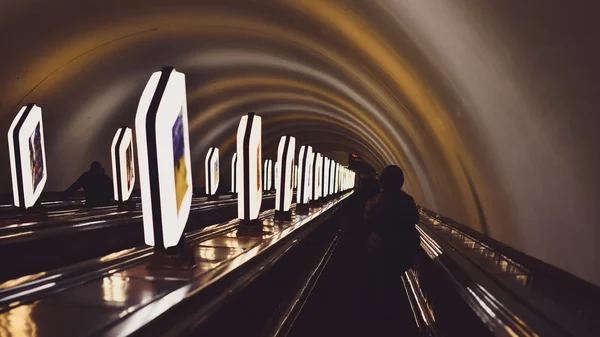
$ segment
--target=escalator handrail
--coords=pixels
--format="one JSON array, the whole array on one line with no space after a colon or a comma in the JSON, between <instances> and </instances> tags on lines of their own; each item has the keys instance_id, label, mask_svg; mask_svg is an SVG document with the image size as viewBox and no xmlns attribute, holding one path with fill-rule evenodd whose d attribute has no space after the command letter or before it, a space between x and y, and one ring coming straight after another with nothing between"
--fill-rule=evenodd
<instances>
[{"instance_id":1,"label":"escalator handrail","mask_svg":"<svg viewBox=\"0 0 600 337\"><path fill-rule=\"evenodd\" d=\"M420 224L417 226L421 235L421 247L440 268L461 297L491 331L495 335L521 336L532 337L537 336L533 328L522 322L527 321L521 318L507 307L505 303L501 303L489 293L491 279L475 266L465 265L464 260L449 244L438 237L427 227Z\"/></svg>"},{"instance_id":2,"label":"escalator handrail","mask_svg":"<svg viewBox=\"0 0 600 337\"><path fill-rule=\"evenodd\" d=\"M4 282L0 287L0 312L10 309L12 303L21 304L32 301L85 282L103 277L116 271L142 262L153 253L153 247L139 246L112 253L102 257L89 260L48 272L39 273ZM186 234L186 239L189 243L200 240L207 240L226 231L231 229L239 224L238 218L233 220L209 226L193 232ZM259 215L261 219L272 215L273 210L266 210ZM2 289L3 284L8 287Z\"/></svg>"},{"instance_id":3,"label":"escalator handrail","mask_svg":"<svg viewBox=\"0 0 600 337\"><path fill-rule=\"evenodd\" d=\"M571 297L579 302L577 310L585 310L586 304L594 304L592 311L597 312L598 306L600 302L600 288L561 269L519 251L505 244L479 232L465 225L438 214L431 210L421 207L421 211L428 216L436 219L443 225L460 232L466 237L498 255L505 261L512 266L521 270L523 274L527 275L527 279L543 279L548 284L552 283L551 288L569 292ZM556 290L544 294L544 296L551 296L557 292Z\"/></svg>"},{"instance_id":4,"label":"escalator handrail","mask_svg":"<svg viewBox=\"0 0 600 337\"><path fill-rule=\"evenodd\" d=\"M557 268L515 250L464 225L442 216L428 209L421 208L422 215L432 220L430 225L422 221L417 226L421 233L422 246L431 258L446 265L454 265L454 268L446 266L449 276L460 284L459 290L466 294L469 299L471 307L480 315L488 315L488 322L504 316L503 324L508 326L513 325L512 329L516 331L527 329L523 327L523 319L513 320L518 316L502 303L498 302L487 290L481 287L481 278L474 280L473 275L480 273L487 274L486 278L492 280L491 286L499 288L502 293L509 294L508 301L513 303L513 307L523 307L525 312L530 313L529 321L540 322L536 329L550 329L557 333L561 331L562 335L578 335L589 330L588 322L576 322L572 320L565 320L563 315L553 315L536 305L532 305L527 299L530 284L534 278L543 282L564 282L565 290L573 292L573 299L577 299L582 290L579 286L583 286L583 292L589 291L590 296L594 297L598 290L594 285L591 290L588 284L581 285L581 280L561 270L557 274L552 274ZM462 250L471 246L483 256L493 256L493 261L503 265L508 277L500 278L496 275L492 275L470 257L464 254ZM440 229L459 239L468 246L459 247L440 236ZM468 266L465 270L465 265L458 267L455 260L457 256L469 261L478 271L470 272ZM512 276L524 276L524 284L517 286L518 282L504 282ZM564 294L547 293L535 295L551 298L556 295L563 296ZM564 308L564 316L569 314L578 315L572 309ZM496 317L489 314L490 308L497 308ZM579 302L582 307L590 301ZM457 278L460 273L462 281L458 282ZM552 280L553 275L557 277L560 281Z\"/></svg>"},{"instance_id":5,"label":"escalator handrail","mask_svg":"<svg viewBox=\"0 0 600 337\"><path fill-rule=\"evenodd\" d=\"M122 225L131 223L133 219L141 223L142 215L141 209L126 214L122 217L114 219L102 220L99 215L97 220L90 221L90 219L83 220L79 218L68 221L62 221L55 223L47 222L42 222L27 226L7 228L0 228L0 246L13 244L31 240L36 240L52 236L58 236L70 233ZM191 212L198 212L225 207L235 203L237 199L225 199L212 202L207 202L192 206ZM274 198L274 195L265 195L264 199Z\"/></svg>"}]
</instances>

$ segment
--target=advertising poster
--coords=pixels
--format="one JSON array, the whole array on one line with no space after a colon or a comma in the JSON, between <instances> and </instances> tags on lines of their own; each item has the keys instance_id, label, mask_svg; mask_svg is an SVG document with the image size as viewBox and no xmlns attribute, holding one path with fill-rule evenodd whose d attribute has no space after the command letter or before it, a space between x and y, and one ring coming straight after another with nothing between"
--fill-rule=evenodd
<instances>
[{"instance_id":1,"label":"advertising poster","mask_svg":"<svg viewBox=\"0 0 600 337\"><path fill-rule=\"evenodd\" d=\"M293 187L294 189L297 188L298 171L297 165L294 165L293 172Z\"/></svg>"},{"instance_id":2,"label":"advertising poster","mask_svg":"<svg viewBox=\"0 0 600 337\"><path fill-rule=\"evenodd\" d=\"M297 202L300 204L305 204L309 201L312 194L311 188L312 184L311 179L312 164L313 154L311 146L303 145L300 149L299 153L299 157L298 186Z\"/></svg>"},{"instance_id":3,"label":"advertising poster","mask_svg":"<svg viewBox=\"0 0 600 337\"><path fill-rule=\"evenodd\" d=\"M323 162L323 169L322 190L322 197L327 197L329 194L329 174L330 168L329 170L330 161L328 158L324 157Z\"/></svg>"},{"instance_id":4,"label":"advertising poster","mask_svg":"<svg viewBox=\"0 0 600 337\"><path fill-rule=\"evenodd\" d=\"M119 202L127 201L131 195L136 178L135 173L133 146L132 130L127 127L121 127L116 131L111 147L111 153L112 167L113 183L114 199Z\"/></svg>"},{"instance_id":5,"label":"advertising poster","mask_svg":"<svg viewBox=\"0 0 600 337\"><path fill-rule=\"evenodd\" d=\"M263 186L265 191L267 191L271 190L271 185L273 181L272 168L272 160L265 160L264 168L264 172L263 181L264 179Z\"/></svg>"},{"instance_id":6,"label":"advertising poster","mask_svg":"<svg viewBox=\"0 0 600 337\"><path fill-rule=\"evenodd\" d=\"M205 187L207 195L216 195L219 183L220 176L219 175L219 149L215 147L211 147L208 151L205 161Z\"/></svg>"},{"instance_id":7,"label":"advertising poster","mask_svg":"<svg viewBox=\"0 0 600 337\"><path fill-rule=\"evenodd\" d=\"M256 179L257 185L256 183L256 188L254 194L254 195L258 196L260 195L262 199L262 187L263 189L262 181L263 177L262 176L261 164L262 160L262 138L260 134L258 135L261 137L258 141L258 146L256 150L256 175L257 173Z\"/></svg>"},{"instance_id":8,"label":"advertising poster","mask_svg":"<svg viewBox=\"0 0 600 337\"><path fill-rule=\"evenodd\" d=\"M215 191L217 187L219 182L219 160L217 160L213 162L213 169L212 173L213 173L212 181L214 182L215 186Z\"/></svg>"},{"instance_id":9,"label":"advertising poster","mask_svg":"<svg viewBox=\"0 0 600 337\"><path fill-rule=\"evenodd\" d=\"M278 167L278 162L275 162L274 165L274 169L273 167L274 176L273 187L276 191L279 187L278 184L280 177L277 175L279 174Z\"/></svg>"},{"instance_id":10,"label":"advertising poster","mask_svg":"<svg viewBox=\"0 0 600 337\"><path fill-rule=\"evenodd\" d=\"M185 76L171 67L166 67L152 74L140 98L135 120L136 151L139 176L145 243L163 249L175 246L179 243L185 229L191 208L192 190L192 169L190 155ZM126 168L123 162L123 187L126 183ZM127 155L123 152L123 161Z\"/></svg>"},{"instance_id":11,"label":"advertising poster","mask_svg":"<svg viewBox=\"0 0 600 337\"><path fill-rule=\"evenodd\" d=\"M293 179L293 174L295 150L295 138L291 136L282 136L280 139L277 152L276 173L275 188L276 186L276 210L286 212L289 210L292 199Z\"/></svg>"},{"instance_id":12,"label":"advertising poster","mask_svg":"<svg viewBox=\"0 0 600 337\"><path fill-rule=\"evenodd\" d=\"M173 147L174 171L176 202L176 208L178 215L185 195L189 187L187 183L187 170L184 155L185 146L183 132L183 110L182 108L172 128Z\"/></svg>"},{"instance_id":13,"label":"advertising poster","mask_svg":"<svg viewBox=\"0 0 600 337\"><path fill-rule=\"evenodd\" d=\"M289 181L289 188L291 192L295 187L295 180L297 176L296 173L296 168L294 160L294 159L292 156L291 162L291 166L293 173L292 171L291 177ZM287 176L287 173L286 174Z\"/></svg>"},{"instance_id":14,"label":"advertising poster","mask_svg":"<svg viewBox=\"0 0 600 337\"><path fill-rule=\"evenodd\" d=\"M127 180L126 190L129 191L132 189L134 183L135 175L133 157L133 147L132 142L130 142L126 150L126 182Z\"/></svg>"},{"instance_id":15,"label":"advertising poster","mask_svg":"<svg viewBox=\"0 0 600 337\"><path fill-rule=\"evenodd\" d=\"M232 157L231 168L231 190L233 193L237 193L237 183L236 179L237 175L237 153L234 153Z\"/></svg>"},{"instance_id":16,"label":"advertising poster","mask_svg":"<svg viewBox=\"0 0 600 337\"><path fill-rule=\"evenodd\" d=\"M35 194L42 179L44 175L44 165L42 153L41 140L40 127L40 123L37 123L36 127L35 127L33 132L29 138L30 165L31 169L32 177L33 194Z\"/></svg>"},{"instance_id":17,"label":"advertising poster","mask_svg":"<svg viewBox=\"0 0 600 337\"><path fill-rule=\"evenodd\" d=\"M8 132L9 161L12 183L12 188L14 205L18 207L27 208L34 206L41 194L47 180L47 172L44 143L44 134L42 118L42 111L40 107L31 103L20 109L10 125Z\"/></svg>"}]
</instances>

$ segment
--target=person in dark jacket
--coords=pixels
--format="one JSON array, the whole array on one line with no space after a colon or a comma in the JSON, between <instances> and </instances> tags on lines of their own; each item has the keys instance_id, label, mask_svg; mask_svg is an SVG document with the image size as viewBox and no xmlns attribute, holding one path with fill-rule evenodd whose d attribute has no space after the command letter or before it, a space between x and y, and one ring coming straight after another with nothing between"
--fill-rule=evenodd
<instances>
[{"instance_id":1,"label":"person in dark jacket","mask_svg":"<svg viewBox=\"0 0 600 337\"><path fill-rule=\"evenodd\" d=\"M365 220L368 227L369 236L366 247L366 280L363 291L363 305L366 312L371 318L383 319L394 315L394 308L398 306L401 296L402 286L401 275L411 267L420 245L420 237L415 225L419 219L419 214L414 199L402 190L404 175L401 169L397 166L388 166L381 172L379 193L368 201L365 208Z\"/></svg>"},{"instance_id":2,"label":"person in dark jacket","mask_svg":"<svg viewBox=\"0 0 600 337\"><path fill-rule=\"evenodd\" d=\"M64 196L67 197L74 192L82 188L83 188L86 201L85 206L88 207L94 207L110 205L113 200L113 187L111 178L105 173L105 170L99 162L95 161L90 164L90 169L82 174L64 193Z\"/></svg>"}]
</instances>

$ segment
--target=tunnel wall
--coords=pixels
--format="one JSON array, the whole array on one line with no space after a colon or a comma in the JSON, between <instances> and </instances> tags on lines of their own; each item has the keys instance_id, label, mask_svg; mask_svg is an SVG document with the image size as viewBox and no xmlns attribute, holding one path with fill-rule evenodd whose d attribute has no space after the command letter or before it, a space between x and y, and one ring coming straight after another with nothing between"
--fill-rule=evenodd
<instances>
[{"instance_id":1,"label":"tunnel wall","mask_svg":"<svg viewBox=\"0 0 600 337\"><path fill-rule=\"evenodd\" d=\"M0 122L4 135L20 106L32 101L43 107L49 175L47 190L64 190L95 159L109 167L109 145L116 129L124 124L132 127L138 100L151 73L169 64L186 74L195 185L202 185L204 156L211 145L221 147L221 165L229 165L239 116L253 110L264 117L264 151L273 157L277 142L282 134L295 134L299 144L309 144L319 151L355 152L379 170L392 162L405 168L407 178L406 187L418 202L523 251L600 285L598 210L600 191L596 172L600 161L597 132L598 62L596 4L592 2L539 2L423 0L373 1L169 1L104 1L100 2L27 0L0 2L0 44L4 51L0 63ZM10 192L10 174L6 163L0 167L0 192ZM0 162L8 163L8 152L0 150ZM0 148L7 148L6 137L0 137Z\"/></svg>"}]
</instances>

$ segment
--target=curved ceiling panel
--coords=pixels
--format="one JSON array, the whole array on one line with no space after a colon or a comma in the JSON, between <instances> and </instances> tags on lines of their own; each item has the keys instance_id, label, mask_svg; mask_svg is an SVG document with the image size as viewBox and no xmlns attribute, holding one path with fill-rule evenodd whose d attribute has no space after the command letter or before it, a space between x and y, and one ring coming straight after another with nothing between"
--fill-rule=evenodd
<instances>
[{"instance_id":1,"label":"curved ceiling panel","mask_svg":"<svg viewBox=\"0 0 600 337\"><path fill-rule=\"evenodd\" d=\"M170 64L186 74L194 167L200 167L209 146L220 146L225 160L232 153L238 117L252 110L264 117L264 154L273 155L279 136L289 133L320 151L354 151L379 169L393 162L405 168L408 189L422 203L528 253L600 284L600 255L594 247L600 239L596 202L600 197L597 179L592 179L600 162L595 126L599 123L594 103L597 96L598 54L592 34L600 30L593 17L592 3L560 4L468 0L324 1L164 1L150 0L85 2L69 0L58 3L38 0L0 2L0 42L4 51L0 63L0 123L6 132L19 107L33 101L43 107L49 172L48 190L63 190L95 159L109 166L109 145L117 126L132 125L138 100L150 73ZM10 175L6 164L0 168L1 192L10 191ZM198 185L202 181L201 170L193 172ZM1 162L8 161L6 151L1 152ZM7 148L5 137L0 139L0 147Z\"/></svg>"}]
</instances>

